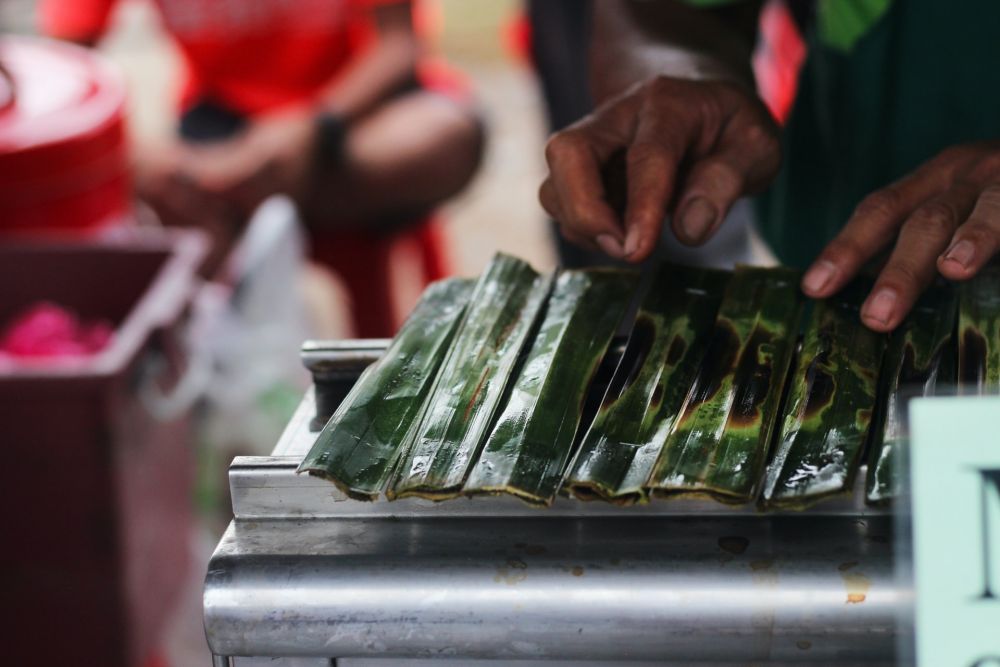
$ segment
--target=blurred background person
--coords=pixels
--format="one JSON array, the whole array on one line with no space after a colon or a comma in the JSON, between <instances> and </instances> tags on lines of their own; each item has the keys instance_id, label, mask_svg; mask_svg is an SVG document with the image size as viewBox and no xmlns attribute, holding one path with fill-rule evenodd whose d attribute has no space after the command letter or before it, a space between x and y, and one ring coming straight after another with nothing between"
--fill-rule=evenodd
<instances>
[{"instance_id":1,"label":"blurred background person","mask_svg":"<svg viewBox=\"0 0 1000 667\"><path fill-rule=\"evenodd\" d=\"M156 4L164 26L182 53L185 70L176 140L135 155L137 191L166 224L209 227L217 243L213 263L218 264L252 212L270 195L291 196L310 235L313 258L333 269L347 284L356 334L368 337L392 335L396 325L389 277L391 244L405 235L420 247L425 283L446 274L431 214L436 206L469 183L482 154L483 130L461 76L427 55L414 21L414 3L400 0L248 0L236 3L207 0L158 0ZM38 9L45 33L86 45L96 45L107 27L116 0L44 0Z\"/></svg>"}]
</instances>

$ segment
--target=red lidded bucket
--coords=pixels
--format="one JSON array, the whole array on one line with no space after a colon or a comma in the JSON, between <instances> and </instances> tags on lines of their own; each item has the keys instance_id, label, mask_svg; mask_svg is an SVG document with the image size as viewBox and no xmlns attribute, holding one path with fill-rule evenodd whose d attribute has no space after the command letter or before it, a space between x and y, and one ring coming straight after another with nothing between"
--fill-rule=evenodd
<instances>
[{"instance_id":1,"label":"red lidded bucket","mask_svg":"<svg viewBox=\"0 0 1000 667\"><path fill-rule=\"evenodd\" d=\"M129 219L131 197L126 136L123 118L125 91L123 79L107 61L85 49L65 43L36 38L0 36L0 216L0 235L90 233Z\"/></svg>"}]
</instances>

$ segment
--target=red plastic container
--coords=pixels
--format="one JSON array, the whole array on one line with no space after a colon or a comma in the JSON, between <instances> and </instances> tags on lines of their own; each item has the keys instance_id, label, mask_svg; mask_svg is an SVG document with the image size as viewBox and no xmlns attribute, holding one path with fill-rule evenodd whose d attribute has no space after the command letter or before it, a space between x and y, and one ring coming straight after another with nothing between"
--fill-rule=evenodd
<instances>
[{"instance_id":1,"label":"red plastic container","mask_svg":"<svg viewBox=\"0 0 1000 667\"><path fill-rule=\"evenodd\" d=\"M130 219L131 189L126 135L123 118L125 91L123 80L109 63L86 49L59 42L37 38L0 36L0 63L7 75L0 77L0 235L89 233Z\"/></svg>"},{"instance_id":2,"label":"red plastic container","mask_svg":"<svg viewBox=\"0 0 1000 667\"><path fill-rule=\"evenodd\" d=\"M166 421L153 417L139 396L143 383L155 382L166 390L184 371L185 355L179 334L197 284L197 269L207 247L203 237L192 232L159 232L122 239L67 243L0 244L0 322L5 322L33 302L46 300L61 304L85 318L113 321L116 335L101 354L61 366L0 368L0 454L4 458L0 500L6 517L0 572L5 633L4 664L136 667L158 649L164 625L186 574L192 521L191 494L194 462L187 414Z\"/></svg>"}]
</instances>

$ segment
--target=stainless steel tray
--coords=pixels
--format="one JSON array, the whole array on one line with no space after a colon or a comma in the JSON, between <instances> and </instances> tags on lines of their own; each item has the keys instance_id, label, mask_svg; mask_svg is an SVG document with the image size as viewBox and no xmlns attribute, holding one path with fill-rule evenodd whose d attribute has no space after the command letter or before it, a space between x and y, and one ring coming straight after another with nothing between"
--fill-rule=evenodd
<instances>
[{"instance_id":1,"label":"stainless steel tray","mask_svg":"<svg viewBox=\"0 0 1000 667\"><path fill-rule=\"evenodd\" d=\"M661 665L892 665L896 659L898 642L912 640L912 628L898 619L912 607L912 586L894 568L893 516L864 506L862 489L798 513L761 513L752 507L733 507L706 500L667 500L626 508L559 497L552 508L536 509L510 497L461 498L440 503L418 500L362 502L347 498L328 482L294 472L325 419L316 416L318 404L328 409L379 351L379 344L314 344L306 350L309 363L323 368L314 388L305 396L270 457L238 457L229 470L235 517L210 562L203 595L206 634L218 665L227 665L229 655L439 661L442 666L501 659L504 665L551 660L587 665L589 661L652 661Z\"/></svg>"}]
</instances>

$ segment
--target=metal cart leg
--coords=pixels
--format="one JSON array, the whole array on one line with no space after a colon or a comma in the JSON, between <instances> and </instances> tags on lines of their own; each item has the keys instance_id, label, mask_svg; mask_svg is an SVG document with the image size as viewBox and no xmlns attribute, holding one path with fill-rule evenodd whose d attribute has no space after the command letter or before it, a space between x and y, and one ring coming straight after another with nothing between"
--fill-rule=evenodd
<instances>
[{"instance_id":1,"label":"metal cart leg","mask_svg":"<svg viewBox=\"0 0 1000 667\"><path fill-rule=\"evenodd\" d=\"M212 664L213 667L232 667L232 662L230 657L226 656L214 655L213 653Z\"/></svg>"}]
</instances>

